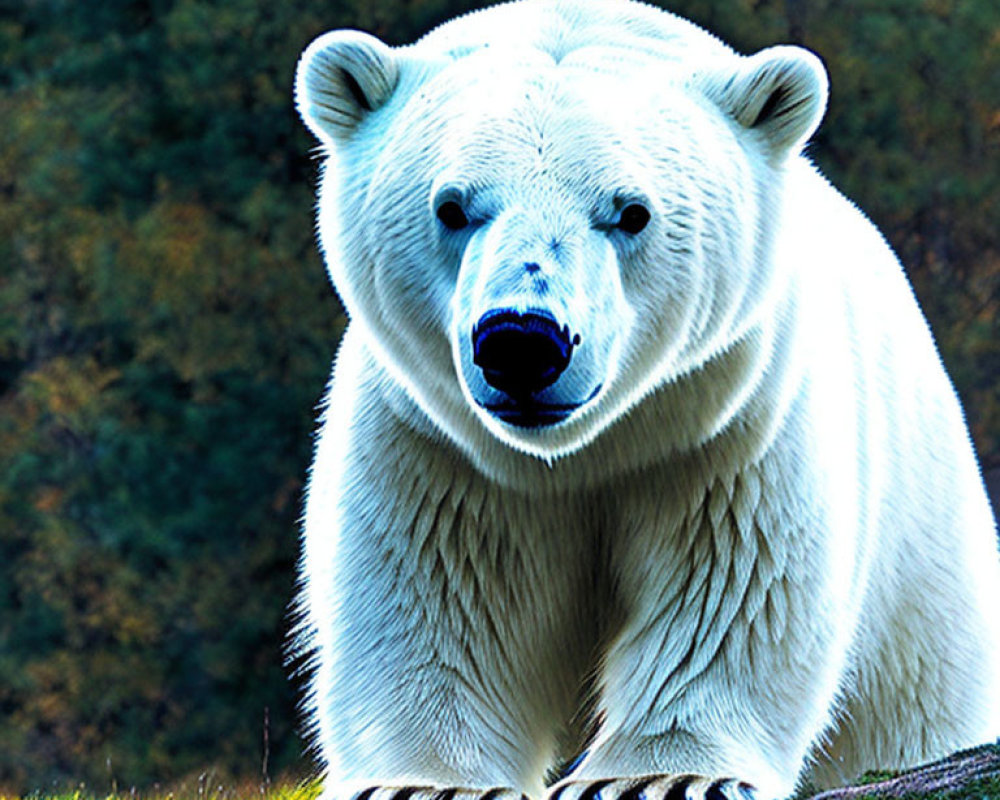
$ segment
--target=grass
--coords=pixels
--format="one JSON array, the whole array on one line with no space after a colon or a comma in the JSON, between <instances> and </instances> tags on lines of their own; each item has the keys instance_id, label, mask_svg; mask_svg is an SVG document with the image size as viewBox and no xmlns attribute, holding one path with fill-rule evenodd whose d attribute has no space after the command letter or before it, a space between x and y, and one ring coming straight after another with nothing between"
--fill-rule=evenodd
<instances>
[{"instance_id":1,"label":"grass","mask_svg":"<svg viewBox=\"0 0 1000 800\"><path fill-rule=\"evenodd\" d=\"M316 800L321 792L321 782L317 779L310 779L298 782L291 781L268 784L253 782L229 786L214 781L207 775L201 775L195 785L183 783L171 788L140 791L134 788L125 791L115 790L108 792L95 791L84 786L62 793L34 792L21 797L0 791L0 800Z\"/></svg>"}]
</instances>

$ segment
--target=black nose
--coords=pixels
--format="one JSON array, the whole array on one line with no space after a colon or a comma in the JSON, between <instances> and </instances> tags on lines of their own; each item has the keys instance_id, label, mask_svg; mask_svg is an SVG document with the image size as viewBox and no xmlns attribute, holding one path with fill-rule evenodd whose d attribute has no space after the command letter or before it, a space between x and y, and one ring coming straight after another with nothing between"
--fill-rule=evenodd
<instances>
[{"instance_id":1,"label":"black nose","mask_svg":"<svg viewBox=\"0 0 1000 800\"><path fill-rule=\"evenodd\" d=\"M487 384L504 392L518 402L526 401L529 397L554 383L569 365L573 349L580 341L579 335L571 337L568 326L561 327L550 313L543 311L532 311L521 313L508 309L490 310L481 317L472 332L474 363L481 368Z\"/></svg>"}]
</instances>

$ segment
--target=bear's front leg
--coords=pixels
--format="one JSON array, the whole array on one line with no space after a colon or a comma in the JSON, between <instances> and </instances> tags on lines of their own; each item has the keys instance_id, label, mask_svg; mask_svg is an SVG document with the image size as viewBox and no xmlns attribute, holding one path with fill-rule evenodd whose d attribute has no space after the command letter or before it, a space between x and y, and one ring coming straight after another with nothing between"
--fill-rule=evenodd
<instances>
[{"instance_id":1,"label":"bear's front leg","mask_svg":"<svg viewBox=\"0 0 1000 800\"><path fill-rule=\"evenodd\" d=\"M790 794L810 748L830 721L829 713L844 666L853 611L847 603L851 562L846 558L821 573L811 565L830 562L822 517L804 505L791 512L770 499L764 477L749 473L687 495L664 480L663 516L651 505L645 519L657 523L644 530L638 520L624 526L613 561L617 583L625 607L625 624L613 639L602 661L599 727L578 767L549 793L549 800L616 800L706 799L777 798ZM640 496L624 498L635 508L643 508Z\"/></svg>"},{"instance_id":2,"label":"bear's front leg","mask_svg":"<svg viewBox=\"0 0 1000 800\"><path fill-rule=\"evenodd\" d=\"M531 704L546 708L542 698L532 695L528 674L513 671L523 649L501 633L510 624L503 605L491 596L494 565L470 561L460 554L484 533L467 513L480 500L465 493L469 487L437 486L426 480L428 472L409 472L404 456L382 461L405 469L346 479L353 485L366 488L341 495L335 556L309 575L310 616L319 650L313 690L321 758L327 763L324 800L516 800L532 784L531 763L545 734ZM383 485L406 482L390 500ZM350 471L361 447L347 456ZM307 536L323 536L318 528L308 530Z\"/></svg>"},{"instance_id":3,"label":"bear's front leg","mask_svg":"<svg viewBox=\"0 0 1000 800\"><path fill-rule=\"evenodd\" d=\"M578 686L592 648L594 613L573 614L591 581L579 544L586 527L566 508L509 495L483 479L459 455L440 445L435 450L385 408L385 382L369 387L349 336L340 355L327 418L318 443L305 523L304 598L317 667L309 691L319 753L327 768L325 800L505 800L525 794L541 798L545 773L557 748L560 722L572 716ZM379 436L371 436L356 408L381 419Z\"/></svg>"}]
</instances>

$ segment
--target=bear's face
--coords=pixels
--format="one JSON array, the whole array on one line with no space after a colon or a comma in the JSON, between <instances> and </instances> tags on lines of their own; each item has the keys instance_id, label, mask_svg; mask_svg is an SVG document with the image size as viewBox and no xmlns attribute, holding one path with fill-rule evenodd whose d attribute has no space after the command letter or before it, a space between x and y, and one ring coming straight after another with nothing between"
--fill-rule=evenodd
<instances>
[{"instance_id":1,"label":"bear's face","mask_svg":"<svg viewBox=\"0 0 1000 800\"><path fill-rule=\"evenodd\" d=\"M465 398L483 424L499 437L527 447L601 426L598 417L615 417L625 397L663 380L663 369L683 370L735 310L752 268L753 227L740 224L740 212L753 204L754 179L731 129L712 120L714 109L701 106L679 91L623 92L617 82L578 75L550 63L494 81L480 79L468 88L461 107L472 110L479 92L490 100L473 114L443 128L441 170L433 179L429 207L438 221L436 236L448 252L446 272L456 273L447 320L453 359ZM700 177L699 162L720 165L708 178ZM657 126L637 126L635 120L657 116ZM706 268L707 263L726 263L725 271ZM670 146L663 147L662 131L670 131Z\"/></svg>"},{"instance_id":2,"label":"bear's face","mask_svg":"<svg viewBox=\"0 0 1000 800\"><path fill-rule=\"evenodd\" d=\"M729 63L700 75L665 64L656 83L648 69L631 76L592 67L587 51L559 58L535 49L477 51L446 65L402 57L369 36L340 32L314 44L303 59L299 77L299 108L331 152L320 204L320 232L332 277L352 318L369 330L374 353L435 423L459 443L471 447L482 428L508 445L548 460L577 450L614 423L646 394L696 368L728 341L758 306L770 283L765 185L773 185L782 160L809 131L786 123L823 86L816 65L789 48L779 48L759 65ZM814 124L823 105L811 103L806 128Z\"/></svg>"}]
</instances>

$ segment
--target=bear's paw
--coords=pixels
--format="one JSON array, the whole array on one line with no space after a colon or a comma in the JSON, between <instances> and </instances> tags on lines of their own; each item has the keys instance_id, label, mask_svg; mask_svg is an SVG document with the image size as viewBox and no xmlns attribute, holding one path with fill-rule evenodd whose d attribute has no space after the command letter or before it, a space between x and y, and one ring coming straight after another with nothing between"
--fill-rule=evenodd
<instances>
[{"instance_id":1,"label":"bear's paw","mask_svg":"<svg viewBox=\"0 0 1000 800\"><path fill-rule=\"evenodd\" d=\"M416 786L396 785L376 785L365 788L350 795L348 800L530 800L526 796L511 788L504 787L488 788L448 787L420 785Z\"/></svg>"},{"instance_id":2,"label":"bear's paw","mask_svg":"<svg viewBox=\"0 0 1000 800\"><path fill-rule=\"evenodd\" d=\"M753 785L733 778L714 778L690 774L656 774L650 775L587 780L566 780L552 787L545 800L755 800L757 795Z\"/></svg>"}]
</instances>

